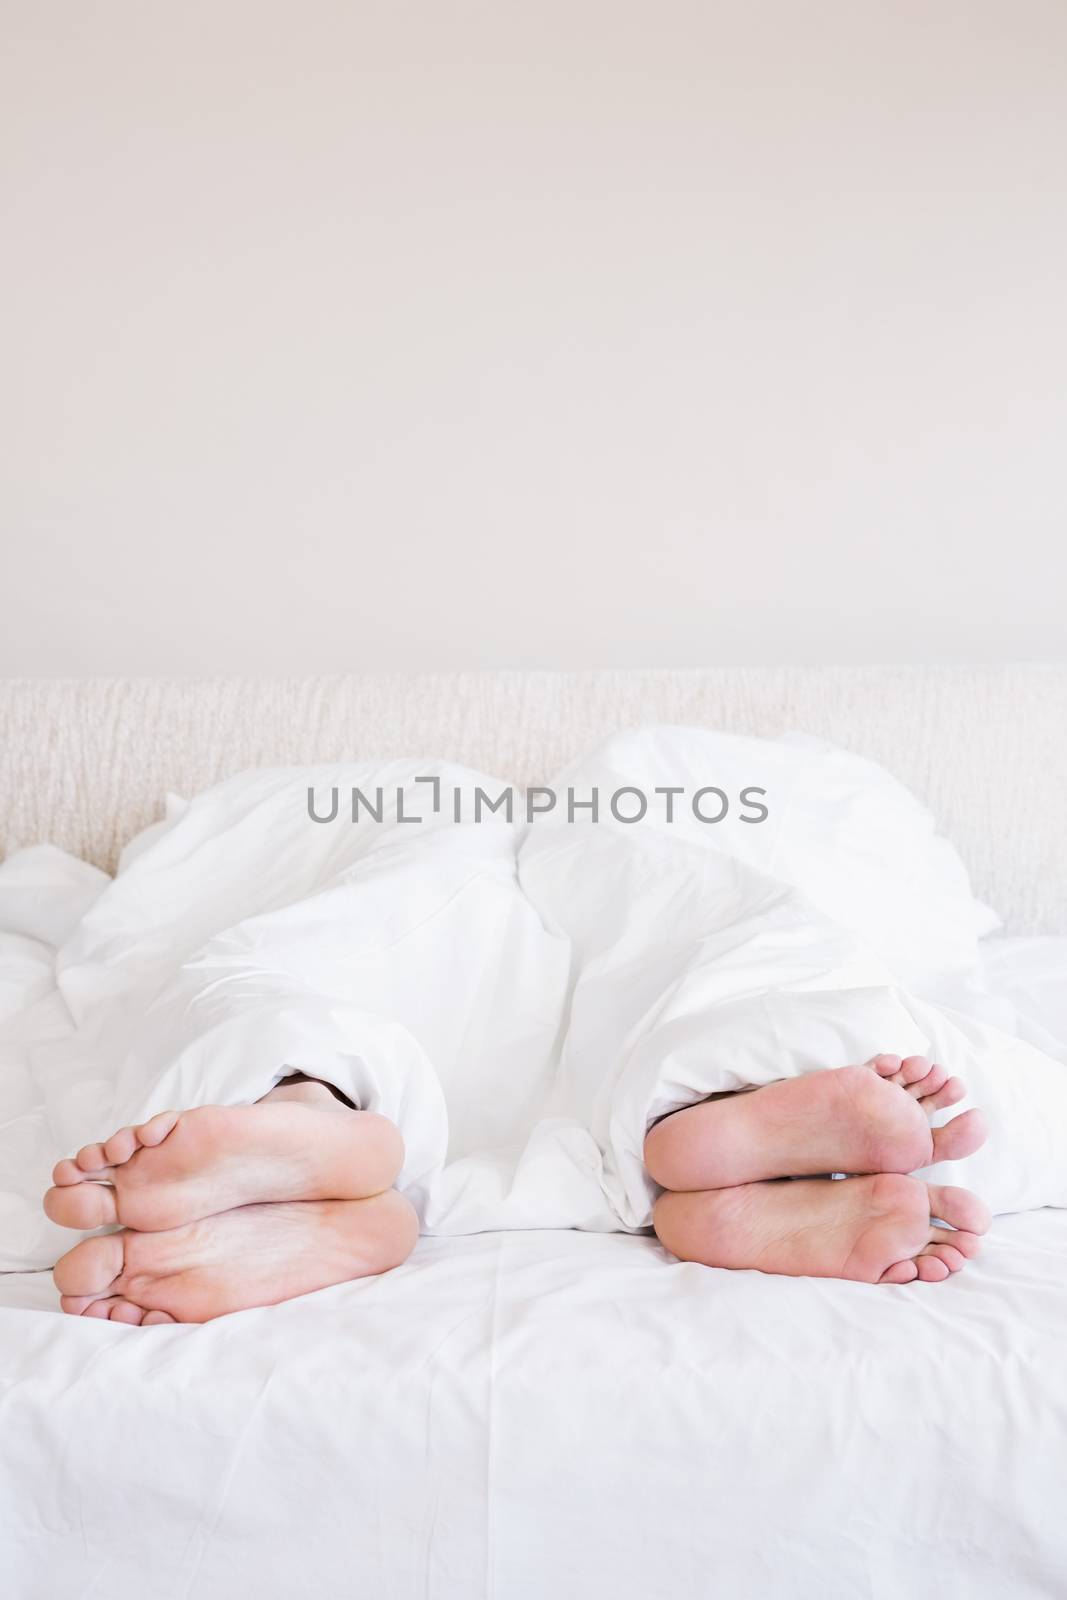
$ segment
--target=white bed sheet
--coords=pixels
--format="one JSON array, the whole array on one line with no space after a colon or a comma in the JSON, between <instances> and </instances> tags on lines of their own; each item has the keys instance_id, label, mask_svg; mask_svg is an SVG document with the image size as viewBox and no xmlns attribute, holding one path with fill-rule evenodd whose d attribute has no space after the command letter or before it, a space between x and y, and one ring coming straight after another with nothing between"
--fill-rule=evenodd
<instances>
[{"instance_id":1,"label":"white bed sheet","mask_svg":"<svg viewBox=\"0 0 1067 1600\"><path fill-rule=\"evenodd\" d=\"M1067 1419L1067 1212L1043 1211L999 1219L980 1265L943 1285L894 1288L717 1271L673 1261L649 1237L549 1231L424 1240L400 1271L203 1326L143 1330L58 1315L47 1274L10 1275L2 1288L5 1593L22 1600L231 1599L240 1593L384 1600L708 1599L1037 1600L1067 1593L1067 1539L1061 1514Z\"/></svg>"}]
</instances>

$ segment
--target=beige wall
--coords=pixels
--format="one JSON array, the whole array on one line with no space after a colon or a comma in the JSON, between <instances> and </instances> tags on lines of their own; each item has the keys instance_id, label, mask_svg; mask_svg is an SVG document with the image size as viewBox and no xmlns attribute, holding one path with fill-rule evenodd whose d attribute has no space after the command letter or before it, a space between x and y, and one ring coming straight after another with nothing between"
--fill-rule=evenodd
<instances>
[{"instance_id":1,"label":"beige wall","mask_svg":"<svg viewBox=\"0 0 1067 1600\"><path fill-rule=\"evenodd\" d=\"M1066 655L1067 499L1063 458L1067 426L1067 7L1062 0L482 0L154 3L5 1L0 92L4 205L0 673L307 671L370 667L1043 658Z\"/></svg>"}]
</instances>

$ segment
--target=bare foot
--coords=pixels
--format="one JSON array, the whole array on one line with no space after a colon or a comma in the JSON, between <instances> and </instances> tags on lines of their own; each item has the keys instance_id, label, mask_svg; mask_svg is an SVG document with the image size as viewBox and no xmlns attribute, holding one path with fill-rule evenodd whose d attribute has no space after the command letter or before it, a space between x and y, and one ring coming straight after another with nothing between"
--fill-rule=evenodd
<instances>
[{"instance_id":1,"label":"bare foot","mask_svg":"<svg viewBox=\"0 0 1067 1600\"><path fill-rule=\"evenodd\" d=\"M823 1178L762 1182L701 1192L664 1193L657 1202L654 1215L656 1233L667 1248L682 1259L728 1268L748 1268L776 1274L844 1278L873 1284L944 1280L976 1255L991 1219L988 1209L975 1195L961 1188L928 1185L913 1177L888 1173L836 1181ZM951 1226L937 1227L934 1217Z\"/></svg>"},{"instance_id":2,"label":"bare foot","mask_svg":"<svg viewBox=\"0 0 1067 1600\"><path fill-rule=\"evenodd\" d=\"M972 1108L932 1131L926 1115L955 1103L965 1095L963 1082L926 1058L880 1055L867 1065L817 1071L779 1081L759 1089L705 1101L667 1116L651 1128L645 1142L645 1161L651 1178L665 1188L684 1191L729 1187L777 1177L848 1173L908 1173L941 1160L959 1159L976 1151L988 1136L983 1116Z\"/></svg>"},{"instance_id":3,"label":"bare foot","mask_svg":"<svg viewBox=\"0 0 1067 1600\"><path fill-rule=\"evenodd\" d=\"M256 1105L236 1107L211 1106L159 1114L138 1127L122 1128L103 1144L89 1145L54 1168L54 1185L44 1197L44 1212L57 1224L86 1231L117 1222L143 1231L169 1229L234 1208L267 1201L367 1198L391 1187L404 1161L400 1130L376 1113L342 1109L323 1088L328 1108L303 1099L291 1099L284 1088Z\"/></svg>"},{"instance_id":4,"label":"bare foot","mask_svg":"<svg viewBox=\"0 0 1067 1600\"><path fill-rule=\"evenodd\" d=\"M165 1232L121 1231L82 1241L58 1261L53 1274L64 1312L130 1323L201 1323L234 1311L273 1304L344 1281L383 1272L405 1261L417 1240L418 1222L411 1204L394 1190L363 1199L245 1205Z\"/></svg>"}]
</instances>

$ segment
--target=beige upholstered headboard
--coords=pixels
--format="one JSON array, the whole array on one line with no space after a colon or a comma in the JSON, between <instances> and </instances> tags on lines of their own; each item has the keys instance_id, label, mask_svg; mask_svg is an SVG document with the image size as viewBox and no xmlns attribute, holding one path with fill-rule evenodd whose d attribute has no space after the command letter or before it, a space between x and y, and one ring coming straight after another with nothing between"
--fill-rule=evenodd
<instances>
[{"instance_id":1,"label":"beige upholstered headboard","mask_svg":"<svg viewBox=\"0 0 1067 1600\"><path fill-rule=\"evenodd\" d=\"M613 730L658 721L695 724L760 735L795 729L821 735L885 764L922 798L965 857L977 893L999 911L1009 932L1067 932L1067 668L1067 664L987 668L747 668L692 671L500 672L402 676L367 675L289 680L0 680L0 824L4 849L49 840L112 870L124 840L159 814L166 790L186 795L244 767L403 755L441 755L524 784L541 779Z\"/></svg>"}]
</instances>

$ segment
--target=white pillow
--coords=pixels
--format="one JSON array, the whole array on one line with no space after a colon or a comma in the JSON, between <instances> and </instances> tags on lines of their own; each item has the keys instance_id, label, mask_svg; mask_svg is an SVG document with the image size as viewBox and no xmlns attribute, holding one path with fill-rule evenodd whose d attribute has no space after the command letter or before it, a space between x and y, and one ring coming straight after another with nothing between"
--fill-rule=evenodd
<instances>
[{"instance_id":1,"label":"white pillow","mask_svg":"<svg viewBox=\"0 0 1067 1600\"><path fill-rule=\"evenodd\" d=\"M679 839L720 850L798 889L819 909L860 936L906 986L928 995L945 976L970 971L978 961L977 941L999 925L994 912L973 897L965 865L949 841L938 834L934 816L897 780L877 764L820 739L792 732L768 741L692 728L664 726L618 735L565 771L557 786L600 787L600 826L660 827ZM685 785L687 796L678 800L670 825L652 806L641 824L620 824L612 818L606 800L614 789L629 783L651 794L656 785ZM729 796L730 810L720 823L700 822L694 814L688 797L704 786L717 786ZM741 816L757 814L740 804L741 792L753 788L765 790L766 820L746 823ZM718 805L707 799L704 813L714 815Z\"/></svg>"}]
</instances>

